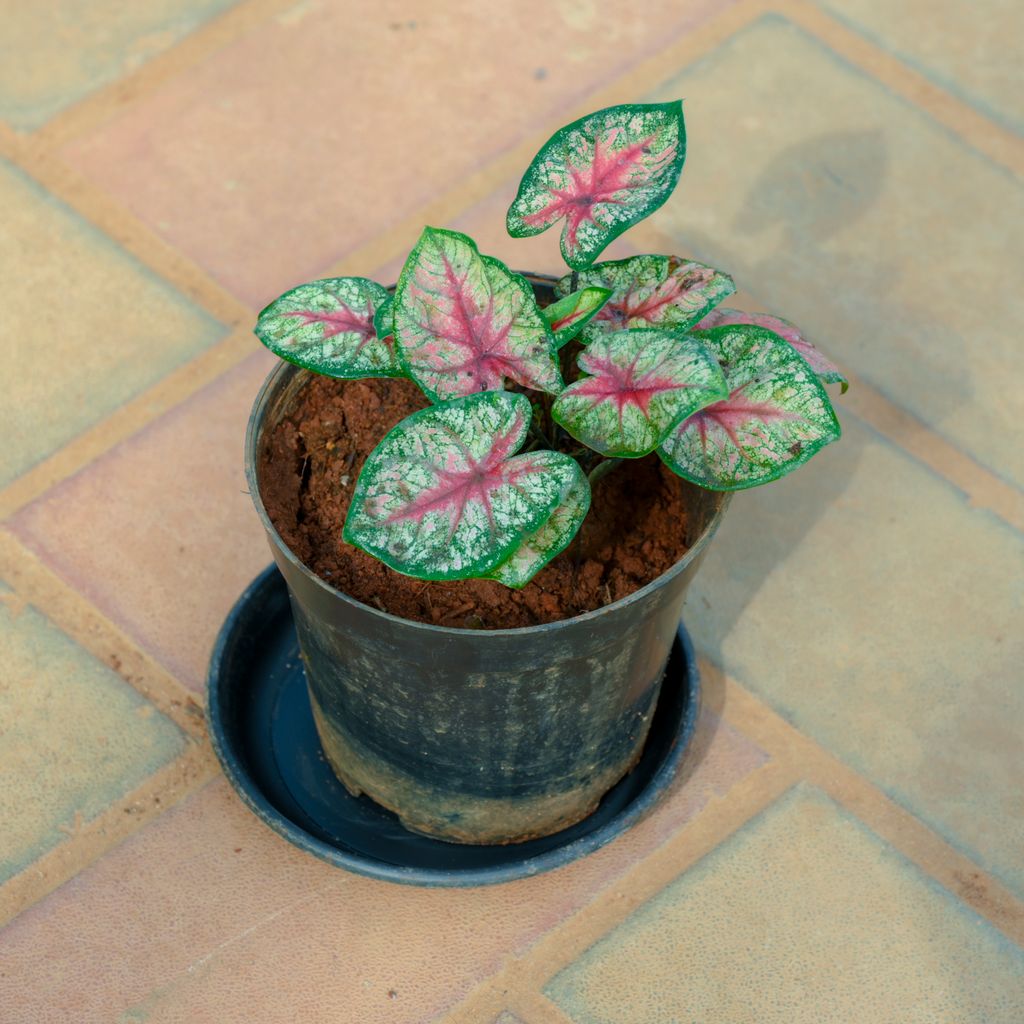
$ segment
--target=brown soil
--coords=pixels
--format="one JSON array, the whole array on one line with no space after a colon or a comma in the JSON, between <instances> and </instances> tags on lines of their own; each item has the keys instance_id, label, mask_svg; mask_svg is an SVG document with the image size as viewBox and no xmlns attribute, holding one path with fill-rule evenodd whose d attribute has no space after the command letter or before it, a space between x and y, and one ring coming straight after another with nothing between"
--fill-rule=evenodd
<instances>
[{"instance_id":1,"label":"brown soil","mask_svg":"<svg viewBox=\"0 0 1024 1024\"><path fill-rule=\"evenodd\" d=\"M492 581L425 582L401 575L340 539L355 481L367 455L395 423L428 403L418 388L409 381L380 379L341 381L312 376L294 411L269 434L260 455L259 478L264 505L277 530L294 553L322 579L360 601L404 618L452 627L486 629L513 628L555 621L589 611L632 594L671 567L686 551L685 485L653 456L625 462L595 485L591 510L576 540L519 592Z\"/></svg>"}]
</instances>

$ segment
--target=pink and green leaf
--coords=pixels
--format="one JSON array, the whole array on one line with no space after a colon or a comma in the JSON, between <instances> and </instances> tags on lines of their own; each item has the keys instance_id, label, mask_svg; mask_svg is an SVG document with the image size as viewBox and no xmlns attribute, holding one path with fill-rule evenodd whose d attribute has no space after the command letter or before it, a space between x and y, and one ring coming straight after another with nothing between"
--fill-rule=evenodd
<instances>
[{"instance_id":1,"label":"pink and green leaf","mask_svg":"<svg viewBox=\"0 0 1024 1024\"><path fill-rule=\"evenodd\" d=\"M714 353L724 369L728 391L727 397L703 408L676 426L658 450L659 456L677 474L707 489L736 491L769 482L795 469L840 435L840 427L825 390L806 360L776 333L754 325L720 326L691 336L702 340Z\"/></svg>"},{"instance_id":2,"label":"pink and green leaf","mask_svg":"<svg viewBox=\"0 0 1024 1024\"><path fill-rule=\"evenodd\" d=\"M564 498L565 489L581 470L569 456L547 450L515 455L526 437L530 419L530 403L524 395L490 390L420 410L398 424L371 453L359 476L342 536L403 574L423 579L444 580L485 576L519 549L524 539L539 530Z\"/></svg>"},{"instance_id":3,"label":"pink and green leaf","mask_svg":"<svg viewBox=\"0 0 1024 1024\"><path fill-rule=\"evenodd\" d=\"M546 522L536 531L525 538L509 558L489 573L489 577L511 588L521 589L545 566L568 546L581 526L590 507L591 491L587 478L575 462L570 460L575 470L567 466L561 499Z\"/></svg>"},{"instance_id":4,"label":"pink and green leaf","mask_svg":"<svg viewBox=\"0 0 1024 1024\"><path fill-rule=\"evenodd\" d=\"M379 308L388 298L387 291L380 285L368 279L347 277L321 280L298 286L282 295L259 314L255 332L264 345L283 359L323 375L336 378L391 377L405 376L390 340L380 338L375 331L374 318Z\"/></svg>"},{"instance_id":5,"label":"pink and green leaf","mask_svg":"<svg viewBox=\"0 0 1024 1024\"><path fill-rule=\"evenodd\" d=\"M697 324L695 329L704 330L719 326L746 324L762 327L773 332L786 340L810 365L821 381L841 384L841 393L845 393L849 386L848 381L837 366L810 342L805 339L797 327L788 321L770 314L754 313L728 308L720 307L707 315Z\"/></svg>"},{"instance_id":6,"label":"pink and green leaf","mask_svg":"<svg viewBox=\"0 0 1024 1024\"><path fill-rule=\"evenodd\" d=\"M378 339L393 345L394 324L393 315L393 309L394 301L393 296L389 294L379 306L374 316L373 325Z\"/></svg>"},{"instance_id":7,"label":"pink and green leaf","mask_svg":"<svg viewBox=\"0 0 1024 1024\"><path fill-rule=\"evenodd\" d=\"M679 422L710 403L727 397L726 380L713 354L695 337L667 330L651 329L623 331L601 336L579 355L578 364L586 375L563 391L553 405L553 418L574 437L605 456L638 457L657 449Z\"/></svg>"},{"instance_id":8,"label":"pink and green leaf","mask_svg":"<svg viewBox=\"0 0 1024 1024\"><path fill-rule=\"evenodd\" d=\"M603 333L625 329L661 327L683 330L691 328L736 289L731 277L706 265L669 256L643 255L621 260L600 263L578 274L580 286L608 288L612 295L582 332L581 339L586 345ZM571 276L565 276L556 287L556 292L563 294L570 288Z\"/></svg>"},{"instance_id":9,"label":"pink and green leaf","mask_svg":"<svg viewBox=\"0 0 1024 1024\"><path fill-rule=\"evenodd\" d=\"M685 157L685 132L681 100L662 104L631 104L602 109L559 130L544 144L525 173L507 216L507 230L514 238L536 235L564 218L565 223L561 238L561 250L567 265L575 269L587 268L609 243L634 224L662 206L677 183Z\"/></svg>"},{"instance_id":10,"label":"pink and green leaf","mask_svg":"<svg viewBox=\"0 0 1024 1024\"><path fill-rule=\"evenodd\" d=\"M507 378L527 387L556 394L564 387L556 360L552 334L537 305L532 288L524 278L511 272L501 261L480 254L474 241L461 233L427 227L403 267L395 294L393 311L396 345L407 372L435 403L483 391L503 389Z\"/></svg>"},{"instance_id":11,"label":"pink and green leaf","mask_svg":"<svg viewBox=\"0 0 1024 1024\"><path fill-rule=\"evenodd\" d=\"M611 295L610 289L598 287L589 287L572 294L566 295L542 310L542 314L552 330L556 349L560 349L569 341L573 339L600 310Z\"/></svg>"}]
</instances>

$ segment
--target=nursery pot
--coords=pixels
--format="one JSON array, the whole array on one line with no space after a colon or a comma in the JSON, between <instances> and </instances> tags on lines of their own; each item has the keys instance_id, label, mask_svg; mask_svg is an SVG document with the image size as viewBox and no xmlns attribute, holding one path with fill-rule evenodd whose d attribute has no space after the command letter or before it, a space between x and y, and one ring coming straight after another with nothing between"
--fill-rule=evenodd
<instances>
[{"instance_id":1,"label":"nursery pot","mask_svg":"<svg viewBox=\"0 0 1024 1024\"><path fill-rule=\"evenodd\" d=\"M688 586L728 503L727 495L691 488L686 555L658 579L626 598L589 613L548 624L500 631L446 628L400 618L356 601L318 577L288 548L269 519L260 494L258 467L263 438L288 413L311 374L284 362L272 371L256 400L247 431L245 458L249 487L276 562L287 583L316 724L325 754L336 774L353 793L362 792L397 814L407 829L439 839L463 843L510 843L540 837L563 829L592 813L602 797L639 759L651 721Z\"/></svg>"}]
</instances>

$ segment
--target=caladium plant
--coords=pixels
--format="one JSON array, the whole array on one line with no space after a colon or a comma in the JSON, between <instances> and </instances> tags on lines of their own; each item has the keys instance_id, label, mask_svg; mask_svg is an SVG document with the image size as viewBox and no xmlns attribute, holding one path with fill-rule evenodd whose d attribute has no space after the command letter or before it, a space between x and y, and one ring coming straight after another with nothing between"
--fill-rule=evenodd
<instances>
[{"instance_id":1,"label":"caladium plant","mask_svg":"<svg viewBox=\"0 0 1024 1024\"><path fill-rule=\"evenodd\" d=\"M682 103L610 106L556 131L529 166L507 215L508 232L522 238L562 223L561 248L570 272L553 285L554 300L542 305L532 284L459 232L427 226L413 248L393 290L357 276L319 280L290 289L260 314L255 333L276 354L313 372L337 378L404 377L416 382L432 404L394 427L369 455L355 485L342 538L405 574L429 581L479 577L520 588L572 542L591 507L591 483L625 459L658 458L674 473L705 488L732 492L775 480L802 464L841 433L823 383L848 384L841 371L791 324L779 317L721 307L736 288L728 274L694 260L654 254L597 262L609 242L664 203L678 182L686 150Z\"/></svg>"}]
</instances>

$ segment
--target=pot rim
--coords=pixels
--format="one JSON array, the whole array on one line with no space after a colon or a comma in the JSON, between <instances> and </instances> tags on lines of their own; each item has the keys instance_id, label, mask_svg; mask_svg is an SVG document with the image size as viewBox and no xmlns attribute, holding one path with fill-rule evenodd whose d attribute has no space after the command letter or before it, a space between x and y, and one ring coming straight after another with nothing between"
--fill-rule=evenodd
<instances>
[{"instance_id":1,"label":"pot rim","mask_svg":"<svg viewBox=\"0 0 1024 1024\"><path fill-rule=\"evenodd\" d=\"M397 616L359 601L325 581L300 560L280 535L267 512L260 493L257 470L257 439L267 405L281 377L299 372L302 368L281 359L271 370L256 396L248 421L245 438L245 472L250 495L267 534L292 565L316 586L360 611L385 621L397 623L434 635L454 636L487 635L511 637L533 635L562 626L593 622L627 605L641 601L685 570L702 552L718 528L732 497L732 492L707 492L719 496L718 505L704 529L680 560L654 580L626 597L597 609L553 622L505 629L472 629L435 625ZM549 275L519 272L532 283L549 286L559 279Z\"/></svg>"}]
</instances>

